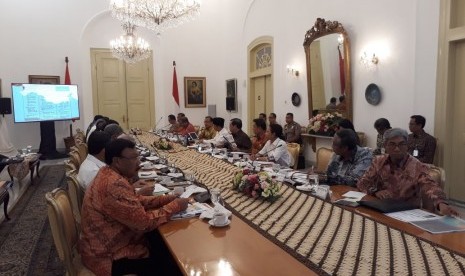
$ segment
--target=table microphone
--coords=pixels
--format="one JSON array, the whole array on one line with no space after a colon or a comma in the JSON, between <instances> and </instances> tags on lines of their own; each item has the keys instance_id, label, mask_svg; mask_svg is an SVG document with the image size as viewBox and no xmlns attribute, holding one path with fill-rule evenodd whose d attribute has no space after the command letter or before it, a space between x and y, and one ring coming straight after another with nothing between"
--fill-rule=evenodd
<instances>
[{"instance_id":1,"label":"table microphone","mask_svg":"<svg viewBox=\"0 0 465 276\"><path fill-rule=\"evenodd\" d=\"M265 156L270 152L282 146L284 144L278 144L277 146L267 151L263 154L259 154L262 156Z\"/></svg>"},{"instance_id":2,"label":"table microphone","mask_svg":"<svg viewBox=\"0 0 465 276\"><path fill-rule=\"evenodd\" d=\"M155 123L154 130L157 130L157 126L163 118L163 116L161 116L159 120Z\"/></svg>"}]
</instances>

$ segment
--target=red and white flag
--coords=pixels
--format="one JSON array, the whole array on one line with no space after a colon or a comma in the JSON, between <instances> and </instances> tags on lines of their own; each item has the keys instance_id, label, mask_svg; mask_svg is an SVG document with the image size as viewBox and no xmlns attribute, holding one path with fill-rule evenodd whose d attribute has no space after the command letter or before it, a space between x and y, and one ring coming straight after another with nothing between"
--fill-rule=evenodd
<instances>
[{"instance_id":1,"label":"red and white flag","mask_svg":"<svg viewBox=\"0 0 465 276\"><path fill-rule=\"evenodd\" d=\"M179 95L177 79L176 70L176 64L174 60L173 63L173 80L172 95L179 109Z\"/></svg>"},{"instance_id":2,"label":"red and white flag","mask_svg":"<svg viewBox=\"0 0 465 276\"><path fill-rule=\"evenodd\" d=\"M65 73L65 80L64 84L66 85L70 85L71 83L69 71L68 66L68 61L69 63L68 57L65 57L66 66Z\"/></svg>"}]
</instances>

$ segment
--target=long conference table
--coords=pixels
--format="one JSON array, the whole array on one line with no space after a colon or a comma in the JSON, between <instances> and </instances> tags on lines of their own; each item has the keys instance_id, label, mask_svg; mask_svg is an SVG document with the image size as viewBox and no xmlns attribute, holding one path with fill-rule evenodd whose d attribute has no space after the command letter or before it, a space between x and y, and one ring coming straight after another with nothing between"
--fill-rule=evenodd
<instances>
[{"instance_id":1,"label":"long conference table","mask_svg":"<svg viewBox=\"0 0 465 276\"><path fill-rule=\"evenodd\" d=\"M194 218L171 221L158 229L183 273L187 275L441 275L465 275L465 231L445 234L432 234L405 222L400 221L364 207L342 207L332 203L352 188L345 186L332 186L331 199L326 201L317 198L308 193L302 192L289 185L283 184L278 200L271 202L251 198L231 189L233 176L239 169L233 165L210 156L175 144L173 149L168 152L168 160L175 163L180 169L192 171L200 182L210 188L219 188L228 209L232 211L231 225L223 228L213 228L206 221ZM150 147L159 137L151 133L144 133L137 138L146 146Z\"/></svg>"}]
</instances>

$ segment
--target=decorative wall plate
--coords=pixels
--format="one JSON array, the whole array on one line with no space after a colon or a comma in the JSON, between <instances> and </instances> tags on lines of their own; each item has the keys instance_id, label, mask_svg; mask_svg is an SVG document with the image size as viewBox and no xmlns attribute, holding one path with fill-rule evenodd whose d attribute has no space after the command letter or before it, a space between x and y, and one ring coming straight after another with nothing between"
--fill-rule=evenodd
<instances>
[{"instance_id":1,"label":"decorative wall plate","mask_svg":"<svg viewBox=\"0 0 465 276\"><path fill-rule=\"evenodd\" d=\"M301 99L299 94L295 92L292 94L291 101L292 99L292 104L295 106L299 106L301 102Z\"/></svg>"},{"instance_id":2,"label":"decorative wall plate","mask_svg":"<svg viewBox=\"0 0 465 276\"><path fill-rule=\"evenodd\" d=\"M379 103L381 99L381 93L379 88L376 84L372 83L368 85L365 91L365 95L366 101L370 104L375 105L379 104Z\"/></svg>"}]
</instances>

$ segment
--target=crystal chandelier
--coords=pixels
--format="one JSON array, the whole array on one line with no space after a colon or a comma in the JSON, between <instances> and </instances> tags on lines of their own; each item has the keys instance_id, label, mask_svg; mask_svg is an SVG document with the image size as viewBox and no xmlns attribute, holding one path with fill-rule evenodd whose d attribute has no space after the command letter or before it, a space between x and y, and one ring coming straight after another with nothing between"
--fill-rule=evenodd
<instances>
[{"instance_id":1,"label":"crystal chandelier","mask_svg":"<svg viewBox=\"0 0 465 276\"><path fill-rule=\"evenodd\" d=\"M125 30L125 34L116 39L110 41L111 50L114 57L121 59L128 63L135 63L141 60L148 58L150 56L150 52L149 44L142 38L136 36L134 32L135 26L128 22L122 25L124 30Z\"/></svg>"},{"instance_id":2,"label":"crystal chandelier","mask_svg":"<svg viewBox=\"0 0 465 276\"><path fill-rule=\"evenodd\" d=\"M135 25L145 27L159 33L168 28L175 27L185 22L187 22L195 18L200 13L200 0L111 0L110 4L110 8L113 17L124 22L130 22Z\"/></svg>"}]
</instances>

